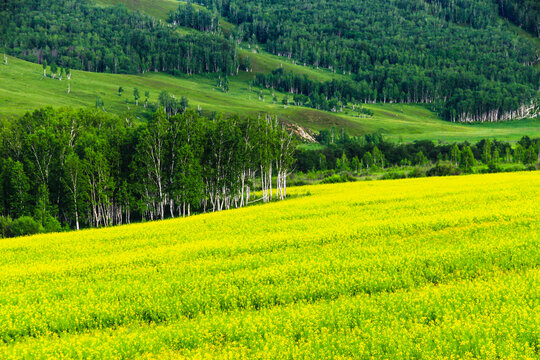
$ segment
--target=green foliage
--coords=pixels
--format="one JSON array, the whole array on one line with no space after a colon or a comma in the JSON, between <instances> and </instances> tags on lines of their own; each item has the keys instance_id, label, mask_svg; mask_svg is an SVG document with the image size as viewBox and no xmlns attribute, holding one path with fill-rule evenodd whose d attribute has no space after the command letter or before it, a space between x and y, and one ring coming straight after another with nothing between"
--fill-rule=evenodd
<instances>
[{"instance_id":1,"label":"green foliage","mask_svg":"<svg viewBox=\"0 0 540 360\"><path fill-rule=\"evenodd\" d=\"M27 216L23 216L13 221L9 227L9 232L12 237L24 236L37 234L41 231L41 227L39 223L31 217Z\"/></svg>"},{"instance_id":2,"label":"green foliage","mask_svg":"<svg viewBox=\"0 0 540 360\"><path fill-rule=\"evenodd\" d=\"M11 236L10 230L12 222L12 219L9 217L0 216L0 239L5 238L7 238Z\"/></svg>"},{"instance_id":3,"label":"green foliage","mask_svg":"<svg viewBox=\"0 0 540 360\"><path fill-rule=\"evenodd\" d=\"M103 99L99 96L96 96L95 104L95 108L98 109L103 109L104 107L104 103Z\"/></svg>"},{"instance_id":4,"label":"green foliage","mask_svg":"<svg viewBox=\"0 0 540 360\"><path fill-rule=\"evenodd\" d=\"M223 92L228 93L230 88L229 85L229 79L226 74L223 74L218 76L217 85L217 87L223 91Z\"/></svg>"},{"instance_id":5,"label":"green foliage","mask_svg":"<svg viewBox=\"0 0 540 360\"><path fill-rule=\"evenodd\" d=\"M414 163L421 166L425 165L428 161L427 157L424 155L422 151L420 151L415 155L415 159Z\"/></svg>"},{"instance_id":6,"label":"green foliage","mask_svg":"<svg viewBox=\"0 0 540 360\"><path fill-rule=\"evenodd\" d=\"M349 171L350 169L350 163L344 151L340 159L338 159L337 169L341 170L342 171Z\"/></svg>"},{"instance_id":7,"label":"green foliage","mask_svg":"<svg viewBox=\"0 0 540 360\"><path fill-rule=\"evenodd\" d=\"M364 165L367 169L371 168L373 165L373 157L371 153L372 152L366 151L368 152L365 152L362 158L362 161Z\"/></svg>"},{"instance_id":8,"label":"green foliage","mask_svg":"<svg viewBox=\"0 0 540 360\"><path fill-rule=\"evenodd\" d=\"M29 179L25 172L23 164L19 161L13 161L10 157L3 162L1 177L2 182L3 180L3 186L0 187L3 191L2 197L4 204L3 208L5 213L9 214L14 218L30 214L30 197L29 193L30 185ZM13 140L17 139L16 135Z\"/></svg>"},{"instance_id":9,"label":"green foliage","mask_svg":"<svg viewBox=\"0 0 540 360\"><path fill-rule=\"evenodd\" d=\"M292 73L284 73L283 68L279 68L266 75L262 74L257 74L253 85L265 88L271 88L283 92L287 92L295 94L293 98L295 105L309 107L327 111L342 111L343 101L348 102L356 102L367 101L371 96L368 90L349 80L335 80L324 82L319 82L309 79L306 74L302 76ZM359 108L359 113L373 116L373 112L364 108ZM283 104L288 106L289 100L284 99Z\"/></svg>"},{"instance_id":10,"label":"green foliage","mask_svg":"<svg viewBox=\"0 0 540 360\"><path fill-rule=\"evenodd\" d=\"M540 77L533 65L537 60L535 43L519 37L499 24L497 7L492 0L473 1L465 0L455 2L443 1L340 1L339 6L323 1L298 2L291 0L282 0L269 3L259 0L206 1L207 8L219 12L238 27L238 33L245 42L254 37L272 53L293 58L299 62L349 75L357 82L355 99L370 102L388 102L440 103L439 110L444 119L455 121L496 121L526 115L524 109L537 98ZM289 81L296 78L304 84L310 83L299 77L281 75L270 78L261 77L259 82L290 89L297 93L311 96L317 92ZM338 90L333 88L330 98L324 99L329 102L334 98L339 99ZM320 106L334 108L322 100ZM538 18L533 10L529 18ZM519 3L511 0L503 3Z\"/></svg>"},{"instance_id":11,"label":"green foliage","mask_svg":"<svg viewBox=\"0 0 540 360\"><path fill-rule=\"evenodd\" d=\"M168 117L173 116L179 113L182 114L187 108L189 103L186 97L182 97L179 102L174 95L170 95L168 91L164 90L159 94L159 99L160 105L164 108L165 112Z\"/></svg>"},{"instance_id":12,"label":"green foliage","mask_svg":"<svg viewBox=\"0 0 540 360\"><path fill-rule=\"evenodd\" d=\"M508 19L525 30L539 37L540 37L540 3L535 0L499 0L498 2L500 15Z\"/></svg>"},{"instance_id":13,"label":"green foliage","mask_svg":"<svg viewBox=\"0 0 540 360\"><path fill-rule=\"evenodd\" d=\"M54 232L60 232L64 230L61 224L57 219L50 215L47 215L44 220L43 225L43 232L49 233Z\"/></svg>"},{"instance_id":14,"label":"green foliage","mask_svg":"<svg viewBox=\"0 0 540 360\"><path fill-rule=\"evenodd\" d=\"M426 172L426 176L447 176L460 175L462 171L458 168L451 165L440 164L436 164L435 166L430 169Z\"/></svg>"},{"instance_id":15,"label":"green foliage","mask_svg":"<svg viewBox=\"0 0 540 360\"><path fill-rule=\"evenodd\" d=\"M523 163L526 165L530 165L538 162L539 158L539 154L538 153L532 145L524 152L523 159Z\"/></svg>"},{"instance_id":16,"label":"green foliage","mask_svg":"<svg viewBox=\"0 0 540 360\"><path fill-rule=\"evenodd\" d=\"M205 32L217 32L220 27L218 14L215 12L213 13L205 8L197 7L190 3L185 4L180 4L178 8L175 12L171 12L169 16L169 22L177 25L191 28Z\"/></svg>"},{"instance_id":17,"label":"green foliage","mask_svg":"<svg viewBox=\"0 0 540 360\"><path fill-rule=\"evenodd\" d=\"M423 177L426 175L425 171L419 167L414 167L413 170L408 173L408 177L412 178L416 178Z\"/></svg>"},{"instance_id":18,"label":"green foliage","mask_svg":"<svg viewBox=\"0 0 540 360\"><path fill-rule=\"evenodd\" d=\"M30 0L21 2L0 4L3 21L0 31L0 38L10 40L7 44L10 54L30 61L39 63L45 60L51 64L51 72L55 75L57 66L100 72L123 73L143 73L156 70L168 72L198 73L217 72L233 73L237 63L234 44L220 35L199 33L182 36L170 28L139 12L129 12L124 6L112 7L98 7L87 0L73 2L68 0L56 1L49 0L43 1ZM184 56L189 51L190 57Z\"/></svg>"},{"instance_id":19,"label":"green foliage","mask_svg":"<svg viewBox=\"0 0 540 360\"><path fill-rule=\"evenodd\" d=\"M457 165L460 161L461 157L461 153L457 144L454 144L452 147L451 154L451 158L455 165Z\"/></svg>"},{"instance_id":20,"label":"green foliage","mask_svg":"<svg viewBox=\"0 0 540 360\"><path fill-rule=\"evenodd\" d=\"M412 165L431 168L444 164L443 168L433 170L434 175L440 172L443 176L446 172L453 173L447 166L454 168L459 167L464 172L480 171L484 165L497 164L500 160L500 154L507 154L505 162L510 162L514 151L514 162L523 163L525 154L523 145L527 146L529 153L529 157L535 164L540 148L540 138L522 137L515 146L516 150L512 151L512 143L495 140L489 140L483 139L473 144L467 142L450 144L442 142L437 143L427 140L421 140L410 143L394 142L387 139L379 133L369 134L362 137L353 137L334 129L320 131L316 138L323 143L317 147L301 147L295 152L297 170L303 172L323 170L343 170L343 155L353 161L345 160L353 172L357 172L354 158L361 159L361 167L371 172L388 167L390 172L392 167L404 167ZM325 167L321 168L321 157L325 159ZM507 167L502 167L498 170L503 171ZM485 155L489 153L489 159ZM523 170L523 166L518 168Z\"/></svg>"},{"instance_id":21,"label":"green foliage","mask_svg":"<svg viewBox=\"0 0 540 360\"><path fill-rule=\"evenodd\" d=\"M471 146L464 146L461 153L459 167L460 165L460 168L463 172L468 173L472 172L474 164L476 163L474 155L470 147Z\"/></svg>"},{"instance_id":22,"label":"green foliage","mask_svg":"<svg viewBox=\"0 0 540 360\"><path fill-rule=\"evenodd\" d=\"M354 156L351 163L351 167L354 172L357 173L359 172L361 164L360 163L358 156Z\"/></svg>"},{"instance_id":23,"label":"green foliage","mask_svg":"<svg viewBox=\"0 0 540 360\"><path fill-rule=\"evenodd\" d=\"M388 138L397 139L401 137L408 142L421 139L439 140L450 142L467 140L474 141L484 138L511 140L518 140L525 134L532 136L540 136L540 121L526 120L472 125L465 125L443 121L431 111L420 105L384 104L366 104L362 107L373 112L373 117L361 117L347 109L344 113L334 113L290 106L285 110L281 104L274 105L269 101L261 102L248 89L242 76L238 77L230 77L230 92L226 93L215 90L215 78L198 75L187 77L176 77L166 74L153 72L138 76L93 73L74 70L70 82L72 91L68 95L65 82L46 80L37 75L42 73L41 66L10 57L10 65L0 71L0 80L6 90L0 98L0 117L12 120L38 108L52 104L56 106L94 107L96 95L100 95L106 103L106 112L132 119L147 119L158 103L159 93L164 89L179 99L184 95L193 107L200 107L205 115L209 117L212 111L222 112L228 115L237 114L241 116L249 116L255 114L274 114L281 118L285 118L306 128L318 131L328 128L330 124L346 128L348 133L356 136L381 130ZM149 91L150 97L146 108L132 106L127 110L125 96L117 97L117 91L120 84L125 89L138 88L142 94L142 89ZM304 70L310 74L327 74L324 72L289 64L291 68ZM258 55L260 59L267 59L279 64L276 57L263 53ZM281 101L283 94L275 92L276 97Z\"/></svg>"},{"instance_id":24,"label":"green foliage","mask_svg":"<svg viewBox=\"0 0 540 360\"><path fill-rule=\"evenodd\" d=\"M327 164L326 157L323 153L319 154L319 169L324 170L328 169L327 168Z\"/></svg>"},{"instance_id":25,"label":"green foliage","mask_svg":"<svg viewBox=\"0 0 540 360\"><path fill-rule=\"evenodd\" d=\"M502 168L494 162L490 162L485 170L484 170L481 172L488 173L497 173L502 171Z\"/></svg>"},{"instance_id":26,"label":"green foliage","mask_svg":"<svg viewBox=\"0 0 540 360\"><path fill-rule=\"evenodd\" d=\"M482 161L486 164L490 163L492 159L492 155L491 142L490 140L486 140L484 143L482 150Z\"/></svg>"},{"instance_id":27,"label":"green foliage","mask_svg":"<svg viewBox=\"0 0 540 360\"><path fill-rule=\"evenodd\" d=\"M139 91L138 88L134 88L133 93L134 99L137 105L138 105L138 101L140 97Z\"/></svg>"},{"instance_id":28,"label":"green foliage","mask_svg":"<svg viewBox=\"0 0 540 360\"><path fill-rule=\"evenodd\" d=\"M132 220L155 219L189 215L193 212L217 211L246 205L253 200L257 190L263 190L263 203L271 200L277 195L269 190L271 185L276 190L278 199L285 199L287 176L294 162L292 154L296 144L291 134L276 120L217 116L213 119L205 118L187 107L187 99L177 102L179 112L167 114L161 107L147 124L135 126L121 118L108 115L102 111L41 109L0 127L2 138L0 149L0 213L16 218L31 214L44 232L58 232L66 225L78 229L82 227L99 227L127 223ZM162 98L172 101L166 92Z\"/></svg>"},{"instance_id":29,"label":"green foliage","mask_svg":"<svg viewBox=\"0 0 540 360\"><path fill-rule=\"evenodd\" d=\"M117 6L121 4L125 6L130 10L135 12L139 11L161 20L166 21L168 18L170 13L175 10L178 6L178 0L94 0L94 2L101 6Z\"/></svg>"},{"instance_id":30,"label":"green foliage","mask_svg":"<svg viewBox=\"0 0 540 360\"><path fill-rule=\"evenodd\" d=\"M352 182L356 181L356 178L349 174L345 172L344 173L336 174L330 176L323 179L320 183L321 184L332 184L337 183Z\"/></svg>"},{"instance_id":31,"label":"green foliage","mask_svg":"<svg viewBox=\"0 0 540 360\"><path fill-rule=\"evenodd\" d=\"M518 143L515 148L514 150L514 154L513 159L514 157L514 162L523 162L524 160L525 151L522 145L523 144Z\"/></svg>"}]
</instances>

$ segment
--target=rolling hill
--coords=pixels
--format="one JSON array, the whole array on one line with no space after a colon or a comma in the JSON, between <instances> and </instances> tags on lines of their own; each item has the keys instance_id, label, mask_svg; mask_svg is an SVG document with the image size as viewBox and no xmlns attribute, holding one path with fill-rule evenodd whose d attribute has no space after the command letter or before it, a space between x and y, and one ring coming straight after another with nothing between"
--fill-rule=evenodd
<instances>
[{"instance_id":1,"label":"rolling hill","mask_svg":"<svg viewBox=\"0 0 540 360\"><path fill-rule=\"evenodd\" d=\"M136 86L143 96L145 91L150 91L150 102L155 103L161 91L166 90L179 98L183 95L189 99L191 108L200 108L204 111L256 116L261 113L278 115L284 122L294 122L313 130L327 129L331 127L344 128L354 136L380 131L390 138L408 140L428 139L448 141L477 140L484 138L515 140L526 134L536 136L540 134L540 120L523 120L500 123L467 125L451 123L441 120L432 112L420 105L400 104L365 104L365 108L374 112L373 117L360 118L349 109L348 113L333 113L302 107L290 106L286 109L280 104L273 104L270 90L263 91L265 101L259 100L259 90L254 88L250 91L246 79L253 78L253 73L241 73L238 77L230 79L230 90L227 94L216 87L215 77L202 75L178 76L152 72L141 75L120 75L72 70L72 77L69 82L71 92L67 94L68 80L44 78L41 66L14 58L8 57L8 66L0 65L0 79L3 85L0 91L0 117L13 118L40 107L51 105L56 106L93 107L98 96L102 98L107 112L119 114L131 114L143 119L147 116L143 106L136 107L131 93ZM326 71L307 68L293 64L275 56L261 52L253 55L254 72L280 66L303 73L312 78L324 79L334 75ZM121 85L125 90L122 96L118 96L118 89ZM280 100L287 94L276 92Z\"/></svg>"},{"instance_id":2,"label":"rolling hill","mask_svg":"<svg viewBox=\"0 0 540 360\"><path fill-rule=\"evenodd\" d=\"M524 135L535 136L540 133L540 121L531 119L479 125L458 125L441 120L442 110L430 105L409 103L403 104L388 103L383 104L380 98L377 104L369 103L362 106L373 115L361 116L352 110L352 102L344 100L347 105L344 112L319 111L313 106L289 106L286 110L280 102L288 95L290 102L295 94L252 86L256 74L267 74L276 69L282 69L320 84L330 83L334 81L348 81L356 77L338 69L301 63L294 55L278 56L266 52L270 45L239 38L239 33L250 32L248 23L235 19L225 10L220 11L220 34L208 34L209 37L225 35L238 38L234 57L242 64L249 58L249 71L243 71L241 65L239 75L229 76L230 90L227 94L216 87L217 75L213 74L194 75L157 73L148 71L141 75L122 75L72 70L71 93L67 95L67 82L44 79L40 75L40 66L10 58L7 66L0 66L0 79L5 85L0 91L0 117L11 118L18 116L28 110L47 105L60 106L94 106L97 96L104 100L106 111L118 114L131 114L142 119L149 116L143 109L135 107L131 92L136 86L143 95L145 91L150 91L150 102L156 102L160 91L165 90L178 97L186 96L193 108L201 108L204 113L221 112L228 114L255 115L263 113L275 114L285 122L293 122L315 131L332 127L345 128L352 136L382 131L389 138L409 141L423 139L449 141L466 140L473 141L483 138L514 140ZM169 0L152 1L142 0L97 0L96 4L103 7L123 4L130 10L138 10L163 22L178 5L186 3ZM498 33L511 37L515 33L520 34L516 42L529 57L531 43L539 50L538 43L534 37L506 21L494 19L489 25L496 24ZM176 29L182 39L202 32L186 27L180 26ZM371 76L379 77L378 59ZM122 96L118 96L116 90L121 86L126 90ZM516 96L508 96L508 104L515 103ZM192 5L197 11L205 9L199 5ZM442 15L431 15L439 19ZM475 31L484 31L473 27ZM277 99L274 105L274 94Z\"/></svg>"},{"instance_id":3,"label":"rolling hill","mask_svg":"<svg viewBox=\"0 0 540 360\"><path fill-rule=\"evenodd\" d=\"M534 359L540 354L540 172L540 67L539 8L536 0L197 0L26 0L0 2L0 177L0 359L126 359Z\"/></svg>"},{"instance_id":4,"label":"rolling hill","mask_svg":"<svg viewBox=\"0 0 540 360\"><path fill-rule=\"evenodd\" d=\"M538 351L539 216L540 179L537 172L354 183L291 188L292 199L282 202L180 219L95 230L0 240L0 340L1 359L129 359L220 358L253 359L304 358L439 358L441 354L454 358L535 358Z\"/></svg>"}]
</instances>

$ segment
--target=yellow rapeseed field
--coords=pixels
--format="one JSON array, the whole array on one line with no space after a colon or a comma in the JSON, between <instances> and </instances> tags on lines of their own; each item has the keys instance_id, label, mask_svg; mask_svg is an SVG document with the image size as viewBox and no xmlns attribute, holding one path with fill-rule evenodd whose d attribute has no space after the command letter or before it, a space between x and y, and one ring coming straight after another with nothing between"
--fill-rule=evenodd
<instances>
[{"instance_id":1,"label":"yellow rapeseed field","mask_svg":"<svg viewBox=\"0 0 540 360\"><path fill-rule=\"evenodd\" d=\"M275 359L473 359L539 359L540 350L540 172L517 173L338 184L292 188L290 200L218 213L121 227L0 240L0 359L174 359L178 358Z\"/></svg>"}]
</instances>

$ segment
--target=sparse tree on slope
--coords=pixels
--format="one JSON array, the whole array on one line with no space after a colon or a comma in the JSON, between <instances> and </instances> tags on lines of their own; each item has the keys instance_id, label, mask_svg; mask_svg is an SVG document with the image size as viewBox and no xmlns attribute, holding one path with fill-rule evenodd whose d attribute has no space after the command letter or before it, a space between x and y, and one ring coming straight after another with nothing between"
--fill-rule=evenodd
<instances>
[{"instance_id":1,"label":"sparse tree on slope","mask_svg":"<svg viewBox=\"0 0 540 360\"><path fill-rule=\"evenodd\" d=\"M138 105L138 103L140 96L138 88L134 88L133 94L135 101L137 107Z\"/></svg>"}]
</instances>

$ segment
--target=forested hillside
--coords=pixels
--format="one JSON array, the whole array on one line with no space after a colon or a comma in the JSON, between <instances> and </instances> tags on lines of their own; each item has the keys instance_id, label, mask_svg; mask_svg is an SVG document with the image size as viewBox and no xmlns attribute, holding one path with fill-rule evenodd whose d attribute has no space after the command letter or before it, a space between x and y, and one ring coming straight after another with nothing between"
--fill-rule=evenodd
<instances>
[{"instance_id":1,"label":"forested hillside","mask_svg":"<svg viewBox=\"0 0 540 360\"><path fill-rule=\"evenodd\" d=\"M165 72L175 75L214 74L221 90L228 93L229 77L238 75L250 92L254 85L270 92L274 103L301 106L337 113L349 107L356 111L364 103L405 103L424 104L444 119L455 122L493 122L537 116L540 82L539 45L526 36L519 36L509 21L538 37L538 3L530 0L414 0L370 1L366 0L320 1L203 0L199 3L179 2L176 10L165 13L174 8L170 3L157 5L156 11L148 11L152 3L146 2L140 8L158 17L128 10L124 5L109 7L86 0L78 1L26 0L15 2L3 0L0 4L0 46L9 54L58 70L59 76L75 69L97 72L136 74L151 72ZM281 68L282 64L261 71L253 82L253 60L263 50L298 64L294 71ZM299 68L324 69L329 73L325 81L306 76ZM137 8L136 2L107 0L105 4L126 3L131 10ZM274 90L291 94L290 98L276 98Z\"/></svg>"},{"instance_id":2,"label":"forested hillside","mask_svg":"<svg viewBox=\"0 0 540 360\"><path fill-rule=\"evenodd\" d=\"M508 19L525 30L533 34L538 37L540 37L540 3L536 0L497 0L500 15Z\"/></svg>"},{"instance_id":3,"label":"forested hillside","mask_svg":"<svg viewBox=\"0 0 540 360\"><path fill-rule=\"evenodd\" d=\"M538 71L531 66L538 61L538 51L531 43L517 37L504 28L499 20L496 4L492 0L430 1L369 1L365 0L329 1L307 1L279 0L271 4L258 0L243 1L226 0L222 1L207 1L206 5L237 25L237 36L246 41L264 43L270 52L295 59L302 63L350 74L358 85L359 99L376 102L406 102L425 103L442 102L440 112L446 119L454 121L494 121L526 116L532 109L531 102L535 101L540 80ZM343 95L340 89L331 94L339 100ZM301 88L291 87L291 92L301 92Z\"/></svg>"},{"instance_id":4,"label":"forested hillside","mask_svg":"<svg viewBox=\"0 0 540 360\"><path fill-rule=\"evenodd\" d=\"M188 74L214 72L235 73L238 63L235 45L223 37L204 33L198 33L182 36L155 19L138 12L129 12L124 6L112 7L98 7L87 1L73 1L69 0L53 1L26 0L18 2L5 2L0 5L0 35L6 42L9 52L13 55L32 62L55 64L61 67L99 72L126 73L143 73L148 71L179 72Z\"/></svg>"}]
</instances>

